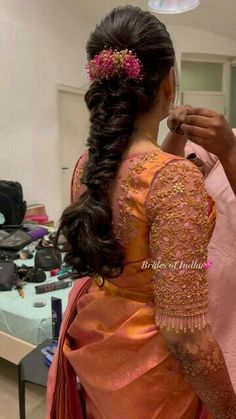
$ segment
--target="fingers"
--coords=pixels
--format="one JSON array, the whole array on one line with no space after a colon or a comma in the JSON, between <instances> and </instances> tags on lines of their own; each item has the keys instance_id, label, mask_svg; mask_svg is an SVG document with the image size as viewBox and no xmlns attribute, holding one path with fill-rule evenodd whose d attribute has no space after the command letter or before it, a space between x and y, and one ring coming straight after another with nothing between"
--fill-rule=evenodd
<instances>
[{"instance_id":1,"label":"fingers","mask_svg":"<svg viewBox=\"0 0 236 419\"><path fill-rule=\"evenodd\" d=\"M193 114L195 115L187 115L185 118L184 123L190 125L192 125L205 128L209 128L209 119L208 117L200 116Z\"/></svg>"},{"instance_id":2,"label":"fingers","mask_svg":"<svg viewBox=\"0 0 236 419\"><path fill-rule=\"evenodd\" d=\"M204 139L208 137L209 134L207 129L201 127L184 124L183 125L182 123L181 128L185 134L188 138L191 137L200 138Z\"/></svg>"},{"instance_id":3,"label":"fingers","mask_svg":"<svg viewBox=\"0 0 236 419\"><path fill-rule=\"evenodd\" d=\"M200 115L204 117L210 118L216 116L217 114L218 113L214 111L209 109L201 108L190 108L192 109L188 109L188 115Z\"/></svg>"},{"instance_id":4,"label":"fingers","mask_svg":"<svg viewBox=\"0 0 236 419\"><path fill-rule=\"evenodd\" d=\"M193 108L189 105L178 106L173 112L171 112L167 122L168 126L172 132L182 135L204 138L204 135L210 134L206 130L217 125L218 120L218 125L223 123L219 117L221 115L209 109L201 108ZM195 129L200 128L207 129L203 132Z\"/></svg>"}]
</instances>

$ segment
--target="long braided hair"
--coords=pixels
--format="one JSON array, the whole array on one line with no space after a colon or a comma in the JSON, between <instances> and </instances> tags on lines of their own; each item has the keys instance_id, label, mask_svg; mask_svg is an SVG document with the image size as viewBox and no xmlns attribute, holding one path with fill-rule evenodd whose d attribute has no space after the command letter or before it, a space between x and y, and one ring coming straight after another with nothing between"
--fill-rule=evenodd
<instances>
[{"instance_id":1,"label":"long braided hair","mask_svg":"<svg viewBox=\"0 0 236 419\"><path fill-rule=\"evenodd\" d=\"M138 116L147 112L152 108L156 101L161 84L174 64L175 58L172 42L164 25L153 15L137 7L127 6L113 9L101 22L92 33L87 43L87 52L88 60L92 59L106 47L119 51L126 48L135 52L142 65L142 80L138 82L116 76L102 80L94 80L85 96L85 101L90 112L90 130L87 142L88 152L88 158L83 171L82 183L86 185L86 192L74 203L63 212L59 229L63 232L68 242L68 250L65 261L76 269L80 277L87 275L93 276L99 274L105 278L118 277L122 273L124 256L121 245L114 235L112 227L112 210L109 195L109 191L120 164L123 154L129 145L134 128L135 121Z\"/></svg>"}]
</instances>

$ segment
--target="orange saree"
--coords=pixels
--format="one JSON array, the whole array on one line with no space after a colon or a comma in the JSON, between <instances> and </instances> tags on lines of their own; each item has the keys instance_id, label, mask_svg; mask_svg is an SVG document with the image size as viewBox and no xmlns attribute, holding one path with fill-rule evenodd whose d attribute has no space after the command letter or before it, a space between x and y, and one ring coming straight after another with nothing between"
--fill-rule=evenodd
<instances>
[{"instance_id":1,"label":"orange saree","mask_svg":"<svg viewBox=\"0 0 236 419\"><path fill-rule=\"evenodd\" d=\"M93 280L85 279L76 282L62 326L59 349L49 375L48 396L49 402L48 419L82 419L81 405L76 390L76 376L80 379L88 419L179 419L210 418L192 388L185 379L177 362L170 352L160 332L162 327L179 329L204 327L207 322L207 276L205 267L207 247L214 223L213 208L203 188L202 176L189 161L158 151L134 156L122 161L111 195L114 231L124 248L126 257L124 271L117 279L103 281L99 276ZM73 199L77 198L81 191L80 178L86 157L81 157L73 178Z\"/></svg>"}]
</instances>

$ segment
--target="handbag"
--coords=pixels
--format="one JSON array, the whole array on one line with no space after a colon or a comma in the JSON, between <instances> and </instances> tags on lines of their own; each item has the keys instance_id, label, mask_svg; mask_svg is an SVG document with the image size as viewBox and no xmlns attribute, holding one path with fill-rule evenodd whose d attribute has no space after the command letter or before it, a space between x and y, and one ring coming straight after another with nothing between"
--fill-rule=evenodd
<instances>
[{"instance_id":1,"label":"handbag","mask_svg":"<svg viewBox=\"0 0 236 419\"><path fill-rule=\"evenodd\" d=\"M0 241L0 249L2 249L12 251L17 251L23 248L34 240L24 231L19 229L8 235L7 237Z\"/></svg>"},{"instance_id":2,"label":"handbag","mask_svg":"<svg viewBox=\"0 0 236 419\"><path fill-rule=\"evenodd\" d=\"M45 281L46 279L46 274L43 270L28 266L23 264L22 266L18 267L17 268L17 273L20 279L25 282L34 283L41 283Z\"/></svg>"},{"instance_id":3,"label":"handbag","mask_svg":"<svg viewBox=\"0 0 236 419\"><path fill-rule=\"evenodd\" d=\"M62 261L61 252L57 249L53 247L44 247L46 248L41 248L36 251L35 258L35 268L41 269L44 271L50 271L61 267Z\"/></svg>"},{"instance_id":4,"label":"handbag","mask_svg":"<svg viewBox=\"0 0 236 419\"><path fill-rule=\"evenodd\" d=\"M33 241L29 235L23 230L17 230L12 233L7 236L7 237L0 241L0 249L2 249L12 251L17 251L21 249Z\"/></svg>"},{"instance_id":5,"label":"handbag","mask_svg":"<svg viewBox=\"0 0 236 419\"><path fill-rule=\"evenodd\" d=\"M0 262L0 291L7 291L11 290L13 286L16 282L17 277L16 276L14 263L10 262Z\"/></svg>"},{"instance_id":6,"label":"handbag","mask_svg":"<svg viewBox=\"0 0 236 419\"><path fill-rule=\"evenodd\" d=\"M23 193L21 184L18 182L9 181L5 180L0 180L0 212L4 215L5 221L5 225L15 225L19 226L22 224L26 211L26 202L23 198Z\"/></svg>"}]
</instances>

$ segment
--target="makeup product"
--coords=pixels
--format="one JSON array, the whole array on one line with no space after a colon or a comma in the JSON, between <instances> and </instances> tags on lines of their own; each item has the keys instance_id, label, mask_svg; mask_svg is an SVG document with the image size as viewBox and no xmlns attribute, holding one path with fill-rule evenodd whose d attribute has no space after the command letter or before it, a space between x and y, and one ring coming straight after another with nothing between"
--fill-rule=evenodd
<instances>
[{"instance_id":1,"label":"makeup product","mask_svg":"<svg viewBox=\"0 0 236 419\"><path fill-rule=\"evenodd\" d=\"M50 367L51 363L52 363L53 357L56 351L58 342L52 342L46 347L41 350L42 354L44 354L44 361L47 366Z\"/></svg>"},{"instance_id":2,"label":"makeup product","mask_svg":"<svg viewBox=\"0 0 236 419\"><path fill-rule=\"evenodd\" d=\"M35 286L35 290L36 294L40 294L53 291L67 288L72 286L72 280L66 279L65 280L59 281L54 282L41 285L37 286Z\"/></svg>"},{"instance_id":3,"label":"makeup product","mask_svg":"<svg viewBox=\"0 0 236 419\"><path fill-rule=\"evenodd\" d=\"M62 300L59 298L55 297L51 297L51 303L52 323L52 337L54 342L57 342L59 337L60 328L62 320Z\"/></svg>"},{"instance_id":4,"label":"makeup product","mask_svg":"<svg viewBox=\"0 0 236 419\"><path fill-rule=\"evenodd\" d=\"M71 277L71 272L68 272L61 275L58 275L58 280L63 280Z\"/></svg>"},{"instance_id":5,"label":"makeup product","mask_svg":"<svg viewBox=\"0 0 236 419\"><path fill-rule=\"evenodd\" d=\"M39 308L47 306L46 305L46 301L41 299L40 300L38 299L36 300L34 300L33 305L35 308Z\"/></svg>"},{"instance_id":6,"label":"makeup product","mask_svg":"<svg viewBox=\"0 0 236 419\"><path fill-rule=\"evenodd\" d=\"M33 241L35 241L42 238L46 235L48 234L48 229L43 227L37 227L31 230L27 231L27 234L31 237Z\"/></svg>"},{"instance_id":7,"label":"makeup product","mask_svg":"<svg viewBox=\"0 0 236 419\"><path fill-rule=\"evenodd\" d=\"M56 276L57 276L58 272L59 274L59 269L57 268L55 269L54 269L50 271L50 275L51 277Z\"/></svg>"}]
</instances>

